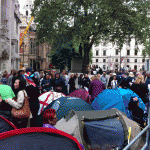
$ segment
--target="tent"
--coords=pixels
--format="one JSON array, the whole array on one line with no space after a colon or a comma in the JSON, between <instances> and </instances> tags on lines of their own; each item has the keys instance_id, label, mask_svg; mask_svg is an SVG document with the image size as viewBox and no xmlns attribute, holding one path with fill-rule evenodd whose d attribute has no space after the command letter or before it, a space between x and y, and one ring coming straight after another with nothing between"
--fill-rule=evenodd
<instances>
[{"instance_id":1,"label":"tent","mask_svg":"<svg viewBox=\"0 0 150 150\"><path fill-rule=\"evenodd\" d=\"M2 116L0 114L0 133L12 130L17 129L17 127L11 122Z\"/></svg>"},{"instance_id":2,"label":"tent","mask_svg":"<svg viewBox=\"0 0 150 150\"><path fill-rule=\"evenodd\" d=\"M70 111L68 110L74 109L72 110L81 111L90 110L94 110L92 106L80 98L72 97L62 97L60 98L55 101L54 101L47 106L43 111L42 114L46 109L51 108L53 107L54 103L58 101L60 104L60 105L57 111L56 110L57 119L58 121Z\"/></svg>"},{"instance_id":3,"label":"tent","mask_svg":"<svg viewBox=\"0 0 150 150\"><path fill-rule=\"evenodd\" d=\"M56 130L58 129L44 128L23 128L21 129L17 129L9 131L2 133L0 133L0 149L3 150L9 149L10 150L19 150L17 149L24 150L43 150L41 149L48 150L82 150L82 148L77 139L66 133L62 131Z\"/></svg>"},{"instance_id":4,"label":"tent","mask_svg":"<svg viewBox=\"0 0 150 150\"><path fill-rule=\"evenodd\" d=\"M108 110L112 108L116 108L121 111L124 112L130 119L130 114L128 110L128 104L130 100L131 97L134 96L138 97L139 99L139 107L143 109L143 111L146 111L146 107L145 105L139 96L131 90L129 89L115 88L117 89L107 89L105 90L97 96L94 100L91 105L92 105L92 107L96 110Z\"/></svg>"},{"instance_id":5,"label":"tent","mask_svg":"<svg viewBox=\"0 0 150 150\"><path fill-rule=\"evenodd\" d=\"M66 96L62 93L57 92L53 92L49 91L50 92L46 92L40 95L38 99L39 99L40 107L38 113L39 116L45 107L46 109L46 105L47 107L52 101L57 99L61 97L65 97Z\"/></svg>"},{"instance_id":6,"label":"tent","mask_svg":"<svg viewBox=\"0 0 150 150\"><path fill-rule=\"evenodd\" d=\"M86 150L91 150L89 149L95 150L99 150L101 149L106 150L116 148L123 149L128 143L128 137L129 133L128 132L130 126L131 128L131 134L129 139L129 143L130 142L139 134L141 130L137 123L133 121L126 117L123 113L118 110L114 108L109 110L93 111L78 111L70 110L67 115L66 115L60 120L59 120L55 126L56 128L65 132L72 135L72 136L76 137L79 142L79 143L84 144L83 145ZM131 146L130 150L135 150L141 143L141 138L140 138Z\"/></svg>"},{"instance_id":7,"label":"tent","mask_svg":"<svg viewBox=\"0 0 150 150\"><path fill-rule=\"evenodd\" d=\"M90 101L91 97L88 92L84 89L80 88L81 89L78 89L68 95L68 96L73 97L81 98L82 99L88 103L90 104Z\"/></svg>"}]
</instances>

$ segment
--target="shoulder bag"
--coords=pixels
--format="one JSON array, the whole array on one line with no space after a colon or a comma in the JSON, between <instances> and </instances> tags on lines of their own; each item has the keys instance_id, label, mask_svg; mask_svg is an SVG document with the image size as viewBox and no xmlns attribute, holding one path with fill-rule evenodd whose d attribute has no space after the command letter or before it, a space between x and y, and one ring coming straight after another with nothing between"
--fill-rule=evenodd
<instances>
[{"instance_id":1,"label":"shoulder bag","mask_svg":"<svg viewBox=\"0 0 150 150\"><path fill-rule=\"evenodd\" d=\"M24 103L22 107L23 108L18 109L14 108L13 107L11 112L13 117L18 118L29 118L30 116L30 109L28 100L28 96L27 98L24 92L23 90L24 96Z\"/></svg>"}]
</instances>

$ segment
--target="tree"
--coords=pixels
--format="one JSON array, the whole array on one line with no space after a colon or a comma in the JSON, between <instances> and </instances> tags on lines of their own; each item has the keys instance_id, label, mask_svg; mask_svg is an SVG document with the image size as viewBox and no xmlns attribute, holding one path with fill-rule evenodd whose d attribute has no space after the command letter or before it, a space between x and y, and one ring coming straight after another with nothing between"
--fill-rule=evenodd
<instances>
[{"instance_id":1,"label":"tree","mask_svg":"<svg viewBox=\"0 0 150 150\"><path fill-rule=\"evenodd\" d=\"M144 29L149 26L149 18L147 17L149 10L149 1L139 0L130 1L130 0L86 0L59 0L55 1L45 0L35 0L34 3L34 7L32 11L32 16L34 16L37 24L36 31L38 39L42 42L43 37L45 37L45 40L56 45L58 37L62 37L64 44L71 43L73 48L79 47L81 42L83 46L83 62L82 71L86 72L87 65L89 64L89 54L93 44L100 44L100 39L111 42L118 40L121 49L124 42L131 41L131 37L136 37L137 42L141 43L145 41L145 37L144 36L146 33ZM63 47L62 44L58 46ZM57 49L58 45L54 48Z\"/></svg>"}]
</instances>

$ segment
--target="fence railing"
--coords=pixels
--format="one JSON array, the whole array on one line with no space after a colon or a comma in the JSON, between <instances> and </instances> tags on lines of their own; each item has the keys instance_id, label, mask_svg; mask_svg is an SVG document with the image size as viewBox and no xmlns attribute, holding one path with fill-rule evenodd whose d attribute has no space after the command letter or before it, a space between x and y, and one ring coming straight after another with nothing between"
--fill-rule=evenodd
<instances>
[{"instance_id":1,"label":"fence railing","mask_svg":"<svg viewBox=\"0 0 150 150\"><path fill-rule=\"evenodd\" d=\"M139 137L140 138L147 130L146 137L146 141L143 147L142 146L142 150L148 150L149 148L149 137L150 131L149 133L150 127L150 104L147 106L149 107L148 110L148 124L134 139L122 150L128 150L136 141L136 139L137 141Z\"/></svg>"}]
</instances>

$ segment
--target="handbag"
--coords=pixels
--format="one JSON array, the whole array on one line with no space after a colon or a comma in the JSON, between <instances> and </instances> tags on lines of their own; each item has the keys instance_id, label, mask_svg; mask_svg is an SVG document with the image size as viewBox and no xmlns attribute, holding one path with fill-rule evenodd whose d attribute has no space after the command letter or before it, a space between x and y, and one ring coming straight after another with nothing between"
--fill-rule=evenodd
<instances>
[{"instance_id":1,"label":"handbag","mask_svg":"<svg viewBox=\"0 0 150 150\"><path fill-rule=\"evenodd\" d=\"M13 117L18 118L29 118L30 116L30 109L28 100L28 96L27 98L24 92L23 90L24 95L25 99L24 97L24 103L22 107L23 108L18 109L14 108L13 107L11 112Z\"/></svg>"}]
</instances>

